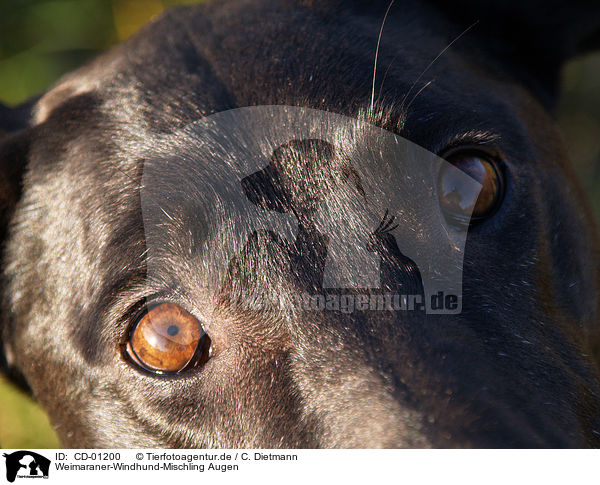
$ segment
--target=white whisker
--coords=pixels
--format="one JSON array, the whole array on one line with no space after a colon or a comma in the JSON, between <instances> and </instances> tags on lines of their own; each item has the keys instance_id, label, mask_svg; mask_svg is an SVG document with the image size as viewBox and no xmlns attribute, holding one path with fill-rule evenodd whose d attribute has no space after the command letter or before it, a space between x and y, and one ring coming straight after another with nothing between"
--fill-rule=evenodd
<instances>
[{"instance_id":1,"label":"white whisker","mask_svg":"<svg viewBox=\"0 0 600 485\"><path fill-rule=\"evenodd\" d=\"M421 73L413 83L408 91L404 97L402 102L400 106L401 110L404 105L406 100L416 85L422 77L434 64L446 51L468 32L480 22L477 19L474 23L469 26L464 30L453 40L447 45L442 50L427 66ZM415 97L410 102L414 101Z\"/></svg>"},{"instance_id":2,"label":"white whisker","mask_svg":"<svg viewBox=\"0 0 600 485\"><path fill-rule=\"evenodd\" d=\"M408 111L410 107L417 97L430 85L435 81L432 79L419 89L419 90L413 97L407 106L406 105L405 111Z\"/></svg>"},{"instance_id":3,"label":"white whisker","mask_svg":"<svg viewBox=\"0 0 600 485\"><path fill-rule=\"evenodd\" d=\"M391 0L388 6L386 11L380 28L375 55L374 65L373 72L372 89L371 98L371 113L373 112L374 106L375 91L376 75L377 64L378 60L378 56L381 40L382 35L386 20L391 8L395 1L396 0Z\"/></svg>"}]
</instances>

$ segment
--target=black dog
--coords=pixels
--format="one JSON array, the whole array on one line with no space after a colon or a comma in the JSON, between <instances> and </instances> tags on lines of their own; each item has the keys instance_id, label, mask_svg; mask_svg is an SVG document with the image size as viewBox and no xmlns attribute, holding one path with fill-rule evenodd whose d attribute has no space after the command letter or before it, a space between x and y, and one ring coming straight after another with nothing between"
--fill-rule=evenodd
<instances>
[{"instance_id":1,"label":"black dog","mask_svg":"<svg viewBox=\"0 0 600 485\"><path fill-rule=\"evenodd\" d=\"M600 5L551 2L420 2L397 0L390 10L380 42L373 90L374 54L387 2L262 0L221 2L169 12L127 42L65 78L33 104L2 112L0 151L0 227L4 241L1 332L5 371L29 388L47 411L65 447L579 447L600 445L600 387L597 363L600 280L599 244L592 216L577 184L550 113L555 103L560 66L570 57L600 44ZM203 229L182 199L165 198L164 217L151 213L162 237L145 232L140 185L153 197L158 188L141 180L146 150L177 131L213 113L256 104L302 106L364 119L443 156L481 181L484 189L475 206L465 250L461 313L440 315L402 312L334 312L292 313L241 309L228 292L257 286L277 295L313 278L314 261L303 265L302 251L268 231L253 232L230 267L219 299L206 299L200 281L210 266L202 257ZM395 248L380 276L392 287L401 255L387 231L407 223L402 214L390 214L379 229L383 241ZM324 252L327 241L307 222L302 248ZM166 170L160 189L196 193ZM225 155L216 154L210 167L198 168L219 177ZM299 193L292 176L280 188L289 197ZM452 218L454 203L441 184L441 196ZM317 176L330 180L341 167L332 166ZM148 256L148 238L154 238L160 253ZM355 186L350 171L339 179ZM287 277L293 255L295 277Z\"/></svg>"}]
</instances>

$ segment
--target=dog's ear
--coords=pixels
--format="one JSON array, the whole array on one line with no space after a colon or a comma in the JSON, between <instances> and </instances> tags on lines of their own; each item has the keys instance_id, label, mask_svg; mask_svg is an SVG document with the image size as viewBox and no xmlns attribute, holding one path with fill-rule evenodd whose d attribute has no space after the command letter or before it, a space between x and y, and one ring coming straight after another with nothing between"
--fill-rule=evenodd
<instances>
[{"instance_id":1,"label":"dog's ear","mask_svg":"<svg viewBox=\"0 0 600 485\"><path fill-rule=\"evenodd\" d=\"M26 388L25 383L19 375L9 369L10 356L7 351L8 331L8 316L5 308L6 300L4 293L5 282L3 277L4 271L4 251L9 225L22 192L22 182L27 163L28 153L33 130L29 125L34 100L15 108L10 108L0 105L0 263L0 371L21 386Z\"/></svg>"},{"instance_id":2,"label":"dog's ear","mask_svg":"<svg viewBox=\"0 0 600 485\"><path fill-rule=\"evenodd\" d=\"M548 107L553 107L559 87L560 69L564 63L575 56L600 48L600 2L596 1L572 0L568 1L558 0L460 0L449 2L442 0L432 0L439 9L465 29L471 26L468 36L477 38L485 47L482 51L482 56L489 52L492 58L501 58L502 65L517 75L535 92Z\"/></svg>"}]
</instances>

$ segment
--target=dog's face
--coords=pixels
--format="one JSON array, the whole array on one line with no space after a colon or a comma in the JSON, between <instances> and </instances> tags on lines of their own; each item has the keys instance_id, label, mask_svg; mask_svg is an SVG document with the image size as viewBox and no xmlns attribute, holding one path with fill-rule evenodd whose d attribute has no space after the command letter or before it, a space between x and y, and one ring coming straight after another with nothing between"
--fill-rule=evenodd
<instances>
[{"instance_id":1,"label":"dog's face","mask_svg":"<svg viewBox=\"0 0 600 485\"><path fill-rule=\"evenodd\" d=\"M258 1L221 3L171 12L116 49L59 82L32 107L8 113L0 151L4 250L2 341L8 372L22 375L51 418L64 445L86 447L270 447L587 446L600 444L600 389L593 351L599 312L598 243L593 221L579 190L550 115L559 65L593 33L598 12L568 12L545 31L526 5L462 6L478 23L446 49L472 22L435 5L398 1L390 10L379 49L375 92L372 88L374 55L385 3L371 5ZM315 288L315 262L329 241L311 226L313 195L324 189L313 177L349 181L355 189L361 176L343 164L318 167L313 159L330 149L306 144L314 158L296 171L284 169L302 159L302 145L284 147L272 164L279 172L269 191L245 186L253 202L279 213L293 213L301 220L303 247L291 246L269 233L254 233L231 264L219 298L207 298L200 282L208 264L198 249L204 227L185 206L164 200L164 219L157 218L161 264L150 263L140 190L147 148L211 114L254 104L303 106L362 118L453 161L482 182L484 192L474 209L478 219L469 229L464 256L461 313L441 315L399 312L247 312L231 304L230 291L255 286L273 293ZM391 255L384 283L393 286L400 274ZM225 162L216 155L207 170L219 174ZM519 44L526 25L534 42ZM165 187L177 191L177 182L165 174ZM326 197L336 197L337 189L329 187Z\"/></svg>"}]
</instances>

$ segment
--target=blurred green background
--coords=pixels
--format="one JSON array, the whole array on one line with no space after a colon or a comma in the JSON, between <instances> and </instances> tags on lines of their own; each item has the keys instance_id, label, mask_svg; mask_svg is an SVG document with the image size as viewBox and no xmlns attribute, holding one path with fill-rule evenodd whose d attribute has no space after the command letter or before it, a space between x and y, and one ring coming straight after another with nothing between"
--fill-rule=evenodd
<instances>
[{"instance_id":1,"label":"blurred green background","mask_svg":"<svg viewBox=\"0 0 600 485\"><path fill-rule=\"evenodd\" d=\"M150 19L170 6L197 2L177 0L0 0L0 102L11 106L47 89L60 75L77 67L87 59L129 36ZM598 220L600 221L600 53L572 61L564 71L564 94L559 111L559 123L563 130L568 147L584 187L588 192ZM0 378L0 448L35 448L58 447L58 442L45 415L35 403Z\"/></svg>"}]
</instances>

